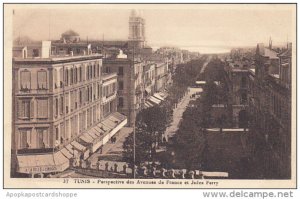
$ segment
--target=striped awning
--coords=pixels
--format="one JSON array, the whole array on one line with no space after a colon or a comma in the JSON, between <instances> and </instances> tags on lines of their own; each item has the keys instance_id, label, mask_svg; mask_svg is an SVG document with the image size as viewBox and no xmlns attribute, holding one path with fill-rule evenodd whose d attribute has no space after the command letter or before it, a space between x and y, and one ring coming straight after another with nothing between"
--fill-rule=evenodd
<instances>
[{"instance_id":1,"label":"striped awning","mask_svg":"<svg viewBox=\"0 0 300 199\"><path fill-rule=\"evenodd\" d=\"M156 104L160 104L161 102L162 101L152 96L150 96L149 99L150 101L155 103Z\"/></svg>"}]
</instances>

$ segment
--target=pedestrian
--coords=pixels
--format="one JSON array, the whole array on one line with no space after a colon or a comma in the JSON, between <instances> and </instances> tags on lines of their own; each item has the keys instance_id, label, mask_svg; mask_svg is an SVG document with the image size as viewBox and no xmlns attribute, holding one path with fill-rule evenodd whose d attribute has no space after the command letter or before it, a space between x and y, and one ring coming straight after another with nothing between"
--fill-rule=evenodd
<instances>
[{"instance_id":1,"label":"pedestrian","mask_svg":"<svg viewBox=\"0 0 300 199\"><path fill-rule=\"evenodd\" d=\"M125 163L123 166L123 172L126 174L127 165Z\"/></svg>"},{"instance_id":2,"label":"pedestrian","mask_svg":"<svg viewBox=\"0 0 300 199\"><path fill-rule=\"evenodd\" d=\"M108 167L109 165L107 161L105 164L105 171L108 171Z\"/></svg>"},{"instance_id":3,"label":"pedestrian","mask_svg":"<svg viewBox=\"0 0 300 199\"><path fill-rule=\"evenodd\" d=\"M96 169L99 170L100 170L100 161L98 160L96 164Z\"/></svg>"},{"instance_id":4,"label":"pedestrian","mask_svg":"<svg viewBox=\"0 0 300 199\"><path fill-rule=\"evenodd\" d=\"M166 178L166 169L162 168L161 169L161 173L163 178Z\"/></svg>"},{"instance_id":5,"label":"pedestrian","mask_svg":"<svg viewBox=\"0 0 300 199\"><path fill-rule=\"evenodd\" d=\"M91 160L88 159L87 161L87 165L86 165L88 169L92 169L92 164Z\"/></svg>"},{"instance_id":6,"label":"pedestrian","mask_svg":"<svg viewBox=\"0 0 300 199\"><path fill-rule=\"evenodd\" d=\"M191 179L194 179L194 176L195 172L191 170L190 172L189 170L189 175Z\"/></svg>"},{"instance_id":7,"label":"pedestrian","mask_svg":"<svg viewBox=\"0 0 300 199\"><path fill-rule=\"evenodd\" d=\"M173 169L170 170L171 178L175 179L176 178L175 175L175 170Z\"/></svg>"},{"instance_id":8,"label":"pedestrian","mask_svg":"<svg viewBox=\"0 0 300 199\"><path fill-rule=\"evenodd\" d=\"M118 166L116 162L114 165L114 172L118 172Z\"/></svg>"}]
</instances>

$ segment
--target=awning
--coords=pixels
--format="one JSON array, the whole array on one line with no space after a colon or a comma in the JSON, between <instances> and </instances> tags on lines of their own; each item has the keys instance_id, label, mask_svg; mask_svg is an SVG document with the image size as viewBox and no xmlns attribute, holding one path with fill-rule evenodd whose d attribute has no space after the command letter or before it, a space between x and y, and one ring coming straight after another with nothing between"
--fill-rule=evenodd
<instances>
[{"instance_id":1,"label":"awning","mask_svg":"<svg viewBox=\"0 0 300 199\"><path fill-rule=\"evenodd\" d=\"M105 124L104 126L103 123L101 123L97 125L102 131L106 132L110 130L112 129L108 128Z\"/></svg>"},{"instance_id":2,"label":"awning","mask_svg":"<svg viewBox=\"0 0 300 199\"><path fill-rule=\"evenodd\" d=\"M112 113L111 116L114 116L112 117L119 119L117 120L122 121L126 119L126 116L118 112L114 112L116 113Z\"/></svg>"},{"instance_id":3,"label":"awning","mask_svg":"<svg viewBox=\"0 0 300 199\"><path fill-rule=\"evenodd\" d=\"M149 100L155 103L156 104L160 104L161 100L158 99L152 96L151 97L150 95Z\"/></svg>"},{"instance_id":4,"label":"awning","mask_svg":"<svg viewBox=\"0 0 300 199\"><path fill-rule=\"evenodd\" d=\"M153 106L154 105L149 102L147 101L146 100L145 105L148 109L149 108Z\"/></svg>"},{"instance_id":5,"label":"awning","mask_svg":"<svg viewBox=\"0 0 300 199\"><path fill-rule=\"evenodd\" d=\"M65 148L64 148L60 150L63 155L69 159L73 157L73 154Z\"/></svg>"},{"instance_id":6,"label":"awning","mask_svg":"<svg viewBox=\"0 0 300 199\"><path fill-rule=\"evenodd\" d=\"M157 93L156 92L153 96L157 98L158 99L163 101L165 99L162 97Z\"/></svg>"},{"instance_id":7,"label":"awning","mask_svg":"<svg viewBox=\"0 0 300 199\"><path fill-rule=\"evenodd\" d=\"M41 173L61 172L69 167L69 159L63 155L59 150L58 152L57 152L53 154L49 154L29 155L19 155L17 156L18 166L17 172L30 174Z\"/></svg>"},{"instance_id":8,"label":"awning","mask_svg":"<svg viewBox=\"0 0 300 199\"><path fill-rule=\"evenodd\" d=\"M93 128L91 129L87 132L87 136L88 134L92 139L96 139L98 137L95 133L94 131L95 131Z\"/></svg>"},{"instance_id":9,"label":"awning","mask_svg":"<svg viewBox=\"0 0 300 199\"><path fill-rule=\"evenodd\" d=\"M103 130L98 126L97 126L93 128L98 132L99 132L100 136L104 134L106 132Z\"/></svg>"},{"instance_id":10,"label":"awning","mask_svg":"<svg viewBox=\"0 0 300 199\"><path fill-rule=\"evenodd\" d=\"M74 148L71 144L68 144L68 145L64 147L73 155L74 151L73 147Z\"/></svg>"},{"instance_id":11,"label":"awning","mask_svg":"<svg viewBox=\"0 0 300 199\"><path fill-rule=\"evenodd\" d=\"M101 122L104 126L108 127L110 130L114 128L115 125L114 122L110 121L109 119L105 119L105 120Z\"/></svg>"},{"instance_id":12,"label":"awning","mask_svg":"<svg viewBox=\"0 0 300 199\"><path fill-rule=\"evenodd\" d=\"M70 165L69 158L65 157L62 152L59 151L54 154L54 159L55 165L57 165L58 166L60 171L66 170L69 166Z\"/></svg>"},{"instance_id":13,"label":"awning","mask_svg":"<svg viewBox=\"0 0 300 199\"><path fill-rule=\"evenodd\" d=\"M83 151L87 148L85 147L77 142L78 141L74 141L70 144L73 145L76 150L81 151Z\"/></svg>"},{"instance_id":14,"label":"awning","mask_svg":"<svg viewBox=\"0 0 300 199\"><path fill-rule=\"evenodd\" d=\"M93 138L86 133L85 133L79 137L80 139L87 143L93 143Z\"/></svg>"},{"instance_id":15,"label":"awning","mask_svg":"<svg viewBox=\"0 0 300 199\"><path fill-rule=\"evenodd\" d=\"M162 92L162 91L158 93L162 98L165 98L169 95L165 92Z\"/></svg>"}]
</instances>

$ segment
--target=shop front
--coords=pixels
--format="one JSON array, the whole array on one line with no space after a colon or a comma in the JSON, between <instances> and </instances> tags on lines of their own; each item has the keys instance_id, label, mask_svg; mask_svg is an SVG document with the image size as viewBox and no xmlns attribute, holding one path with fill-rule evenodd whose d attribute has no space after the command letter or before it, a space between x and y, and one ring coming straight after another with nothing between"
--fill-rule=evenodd
<instances>
[{"instance_id":1,"label":"shop front","mask_svg":"<svg viewBox=\"0 0 300 199\"><path fill-rule=\"evenodd\" d=\"M36 154L28 155L30 154L22 155L17 155L17 162L18 160L17 171L18 173L27 174L31 177L35 177L39 176L42 177L46 174L53 173L61 172L65 170L69 167L69 159L63 155L64 154L60 151L57 152L49 154Z\"/></svg>"}]
</instances>

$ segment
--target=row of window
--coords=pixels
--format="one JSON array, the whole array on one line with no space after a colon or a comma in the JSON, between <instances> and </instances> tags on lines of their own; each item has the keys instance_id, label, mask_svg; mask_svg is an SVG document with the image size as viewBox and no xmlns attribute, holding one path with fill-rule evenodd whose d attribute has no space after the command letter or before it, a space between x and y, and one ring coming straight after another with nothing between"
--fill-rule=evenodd
<instances>
[{"instance_id":1,"label":"row of window","mask_svg":"<svg viewBox=\"0 0 300 199\"><path fill-rule=\"evenodd\" d=\"M112 113L113 112L115 112L116 111L115 100L113 100L103 105L103 116L105 117Z\"/></svg>"},{"instance_id":2,"label":"row of window","mask_svg":"<svg viewBox=\"0 0 300 199\"><path fill-rule=\"evenodd\" d=\"M103 92L102 95L104 97L109 97L115 94L116 92L116 83L111 83L113 84L108 84L110 85L103 86L102 91Z\"/></svg>"},{"instance_id":3,"label":"row of window","mask_svg":"<svg viewBox=\"0 0 300 199\"><path fill-rule=\"evenodd\" d=\"M20 88L23 92L24 91L32 89L32 84L35 84L36 81L36 84L35 89L41 90L46 89L47 89L47 72L44 70L37 71L36 75L36 79L34 80L31 76L31 72L28 70L26 69L20 72ZM32 77L35 77L35 73L34 76Z\"/></svg>"},{"instance_id":4,"label":"row of window","mask_svg":"<svg viewBox=\"0 0 300 199\"><path fill-rule=\"evenodd\" d=\"M55 116L58 116L59 114L63 114L65 110L67 114L73 111L82 106L95 101L96 100L100 99L101 90L101 85L99 84L94 83L82 88L78 89L68 92L65 93L65 103L66 105L64 109L64 96L62 95L60 96L55 98Z\"/></svg>"},{"instance_id":5,"label":"row of window","mask_svg":"<svg viewBox=\"0 0 300 199\"><path fill-rule=\"evenodd\" d=\"M55 145L65 143L69 141L73 138L76 137L85 130L95 125L100 121L101 117L100 112L101 114L101 108L100 103L75 115L56 126L55 127L55 140L56 138ZM20 128L18 132L18 137L17 135L18 143L18 149L23 149L25 148L30 149L47 148L51 148L50 143L50 136L48 128L35 128L37 129L29 128ZM104 114L110 114L110 109L109 111Z\"/></svg>"},{"instance_id":6,"label":"row of window","mask_svg":"<svg viewBox=\"0 0 300 199\"><path fill-rule=\"evenodd\" d=\"M124 69L121 65L119 68L118 66L118 76L123 76L124 74ZM105 68L105 73L111 73L112 71L111 72L111 67L107 66Z\"/></svg>"},{"instance_id":7,"label":"row of window","mask_svg":"<svg viewBox=\"0 0 300 199\"><path fill-rule=\"evenodd\" d=\"M36 129L30 128L21 128L23 129L19 129L17 139L18 139L17 144L18 142L18 149L28 149L45 148L49 148L49 132L48 128L34 128Z\"/></svg>"},{"instance_id":8,"label":"row of window","mask_svg":"<svg viewBox=\"0 0 300 199\"><path fill-rule=\"evenodd\" d=\"M64 81L66 86L72 85L83 81L92 79L100 77L101 73L100 65L98 63L97 65L93 64L94 65L90 65L77 67L66 69L65 70L65 74L64 72L65 77ZM63 72L63 70L62 72L62 68L59 72L60 74L61 77ZM62 82L62 79L61 80Z\"/></svg>"},{"instance_id":9,"label":"row of window","mask_svg":"<svg viewBox=\"0 0 300 199\"><path fill-rule=\"evenodd\" d=\"M18 102L18 111L17 109L19 119L30 119L34 118L41 119L47 119L48 117L48 99L46 98L38 98L35 100L34 100L31 98L25 98L23 99L19 99Z\"/></svg>"},{"instance_id":10,"label":"row of window","mask_svg":"<svg viewBox=\"0 0 300 199\"><path fill-rule=\"evenodd\" d=\"M68 119L65 120L65 122L61 122L59 125L55 126L55 135L56 145L62 144L67 142L78 136L78 135L82 133L86 130L100 122L101 118L101 107L100 102L92 107L89 108L82 111Z\"/></svg>"}]
</instances>

